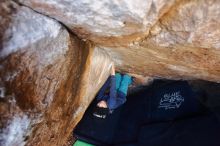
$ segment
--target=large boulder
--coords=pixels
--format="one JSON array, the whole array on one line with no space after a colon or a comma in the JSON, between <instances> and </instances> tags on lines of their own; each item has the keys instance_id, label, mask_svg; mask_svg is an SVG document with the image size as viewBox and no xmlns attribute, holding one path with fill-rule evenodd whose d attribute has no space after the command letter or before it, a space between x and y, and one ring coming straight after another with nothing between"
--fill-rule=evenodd
<instances>
[{"instance_id":1,"label":"large boulder","mask_svg":"<svg viewBox=\"0 0 220 146\"><path fill-rule=\"evenodd\" d=\"M155 26L151 30L151 34L150 38L155 45L166 47L170 47L178 45L190 47L202 48L206 48L211 51L216 50L220 50L220 26L219 28L220 22L220 1L216 0L201 0L197 1L193 0L187 1L182 1L175 5L175 7L171 8L169 12L161 18Z\"/></svg>"},{"instance_id":2,"label":"large boulder","mask_svg":"<svg viewBox=\"0 0 220 146\"><path fill-rule=\"evenodd\" d=\"M220 80L220 31L219 27L220 23L220 17L219 13L220 5L220 1L214 0L198 0L200 1L191 0L184 1L172 0L168 1L160 0L117 1L89 1L85 0L73 2L69 0L64 1L58 0L19 0L19 2L39 12L47 15L60 21L82 38L90 39L95 42L96 46L105 50L113 59L116 63L117 67L120 71L129 72L144 75L177 79L201 79L219 82Z\"/></svg>"},{"instance_id":3,"label":"large boulder","mask_svg":"<svg viewBox=\"0 0 220 146\"><path fill-rule=\"evenodd\" d=\"M188 1L182 1L176 4L159 20L150 31L150 35L141 41L135 42L125 47L124 46L118 47L107 47L103 46L99 47L105 49L114 59L121 71L129 72L158 77L177 79L199 79L208 80L216 82L220 82L220 9L220 1L214 0L201 0L197 1L192 0Z\"/></svg>"},{"instance_id":4,"label":"large boulder","mask_svg":"<svg viewBox=\"0 0 220 146\"><path fill-rule=\"evenodd\" d=\"M79 0L75 1L69 0L29 0L16 0L21 3L32 8L37 11L41 13L49 16L56 19L64 24L80 37L85 39L89 39L97 43L104 44L110 46L116 46L126 44L131 41L140 39L148 34L151 27L158 21L160 17L164 15L174 3L176 0L115 0L104 0L100 1L94 0Z\"/></svg>"},{"instance_id":5,"label":"large boulder","mask_svg":"<svg viewBox=\"0 0 220 146\"><path fill-rule=\"evenodd\" d=\"M109 65L105 63L105 59L100 54L93 60L97 53L92 49L92 45L86 42L81 41L73 35L69 34L67 30L54 20L37 13L26 7L20 6L12 1L4 0L0 6L0 38L0 94L0 145L5 146L60 146L64 144L75 126L82 116L87 107L104 81L108 76ZM94 61L100 58L99 61ZM100 60L104 63L99 63Z\"/></svg>"},{"instance_id":6,"label":"large boulder","mask_svg":"<svg viewBox=\"0 0 220 146\"><path fill-rule=\"evenodd\" d=\"M62 146L81 117L99 89L108 77L112 61L116 64L117 70L123 72L162 78L181 79L199 79L220 82L220 10L220 0L189 0L185 1L177 0L140 0L136 1L130 0L96 1L80 0L76 1L66 0L1 0L0 5L0 125L0 145L9 146L13 145L42 146ZM79 40L73 33L84 40ZM84 38L91 40L85 42Z\"/></svg>"}]
</instances>

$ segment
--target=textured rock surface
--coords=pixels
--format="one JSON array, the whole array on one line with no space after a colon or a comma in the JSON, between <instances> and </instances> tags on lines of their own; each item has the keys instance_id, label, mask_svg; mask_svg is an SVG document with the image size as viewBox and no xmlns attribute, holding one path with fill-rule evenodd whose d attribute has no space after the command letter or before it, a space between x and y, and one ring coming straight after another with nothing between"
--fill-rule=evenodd
<instances>
[{"instance_id":1,"label":"textured rock surface","mask_svg":"<svg viewBox=\"0 0 220 146\"><path fill-rule=\"evenodd\" d=\"M118 66L123 71L136 73L146 75L178 79L201 79L220 82L220 48L219 44L220 40L220 1L214 0L207 1L203 0L198 1L183 1L178 3L170 9L168 13L161 18L156 25L152 28L148 37L139 42L132 43L127 47L109 48L103 47L114 59Z\"/></svg>"},{"instance_id":2,"label":"textured rock surface","mask_svg":"<svg viewBox=\"0 0 220 146\"><path fill-rule=\"evenodd\" d=\"M191 48L180 46L172 48L160 47L155 46L152 44L145 42L138 44L128 48L102 48L107 52L108 52L110 56L114 56L114 60L118 69L123 72L126 72L162 78L179 79L201 79L213 81L220 82L220 56L219 51L215 50L211 51L205 48Z\"/></svg>"},{"instance_id":3,"label":"textured rock surface","mask_svg":"<svg viewBox=\"0 0 220 146\"><path fill-rule=\"evenodd\" d=\"M137 1L107 1L97 2L82 0L73 3L67 0L62 2L58 0L53 1L33 0L18 0L22 3L42 13L61 21L77 34L84 38L88 38L99 44L97 48L104 48L117 63L119 69L126 72L136 73L144 75L156 76L170 78L196 78L220 82L220 58L220 26L220 2L217 0L201 0L197 1L193 0L179 1L172 0L168 1L161 0ZM135 42L130 43L131 39Z\"/></svg>"},{"instance_id":4,"label":"textured rock surface","mask_svg":"<svg viewBox=\"0 0 220 146\"><path fill-rule=\"evenodd\" d=\"M189 47L210 48L210 51L215 50L220 50L220 26L219 28L220 22L220 1L216 0L201 0L197 1L191 0L183 1L179 3L168 12L155 26L151 31L153 43L157 44L157 45L166 47L176 45L183 45Z\"/></svg>"},{"instance_id":5,"label":"textured rock surface","mask_svg":"<svg viewBox=\"0 0 220 146\"><path fill-rule=\"evenodd\" d=\"M114 46L128 43L130 41L139 39L144 36L148 34L149 30L157 21L162 15L166 13L176 0L134 0L111 0L113 1L105 0L100 1L94 0L80 0L76 1L68 0L17 0L20 2L40 12L56 19L60 21L66 25L74 32L81 37L90 39L98 43Z\"/></svg>"},{"instance_id":6,"label":"textured rock surface","mask_svg":"<svg viewBox=\"0 0 220 146\"><path fill-rule=\"evenodd\" d=\"M61 146L66 140L100 87L108 76L112 60L116 63L117 70L141 75L177 79L202 79L211 81L220 82L220 0L214 0L139 0L135 1L131 0L96 1L80 0L74 2L70 0L13 0L20 2L21 6L10 0L1 0L0 5L0 125L0 145L12 146L11 145ZM60 21L72 31L82 38L94 41L94 45L81 41L70 33L55 20ZM39 12L34 12L31 8Z\"/></svg>"},{"instance_id":7,"label":"textured rock surface","mask_svg":"<svg viewBox=\"0 0 220 146\"><path fill-rule=\"evenodd\" d=\"M89 48L90 46L71 35L58 23L25 7L19 6L15 3L10 1L2 1L0 6L1 16L0 26L1 30L0 73L0 145L5 146L20 146L24 145L31 146L61 146L66 140L74 127L80 119L85 110L95 93L95 90L91 93L85 91L84 86L89 83L83 75L87 75L93 69L86 67L90 65ZM100 77L105 78L105 74L97 77L98 82L94 81L95 86L100 86L103 81ZM89 93L88 97L83 97L84 93ZM91 79L94 74L89 74ZM85 101L85 105L80 101ZM83 79L83 86L81 81ZM105 71L103 67L103 72Z\"/></svg>"},{"instance_id":8,"label":"textured rock surface","mask_svg":"<svg viewBox=\"0 0 220 146\"><path fill-rule=\"evenodd\" d=\"M80 96L84 98L79 102L84 106L86 106L82 108L87 108L89 103L91 102L91 99L93 99L98 90L99 90L106 80L110 74L111 65L113 61L112 61L110 56L103 50L98 48L92 49L91 47L90 51L90 55L88 59L86 64L87 68L83 77L82 80L83 95Z\"/></svg>"}]
</instances>

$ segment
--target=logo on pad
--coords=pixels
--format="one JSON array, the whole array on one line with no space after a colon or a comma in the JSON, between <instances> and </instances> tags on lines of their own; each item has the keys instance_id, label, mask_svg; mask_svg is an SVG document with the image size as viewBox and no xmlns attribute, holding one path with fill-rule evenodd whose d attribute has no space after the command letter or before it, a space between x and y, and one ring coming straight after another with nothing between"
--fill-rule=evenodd
<instances>
[{"instance_id":1,"label":"logo on pad","mask_svg":"<svg viewBox=\"0 0 220 146\"><path fill-rule=\"evenodd\" d=\"M180 94L180 91L177 92L169 93L164 94L162 98L161 97L160 102L158 108L164 108L165 110L170 109L178 109L184 101L184 97Z\"/></svg>"}]
</instances>

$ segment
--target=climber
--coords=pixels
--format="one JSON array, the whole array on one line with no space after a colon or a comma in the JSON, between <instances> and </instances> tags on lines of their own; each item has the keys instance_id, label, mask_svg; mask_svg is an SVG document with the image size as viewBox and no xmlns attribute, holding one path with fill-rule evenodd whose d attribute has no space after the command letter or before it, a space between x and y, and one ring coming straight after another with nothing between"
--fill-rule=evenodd
<instances>
[{"instance_id":1,"label":"climber","mask_svg":"<svg viewBox=\"0 0 220 146\"><path fill-rule=\"evenodd\" d=\"M111 113L117 108L121 105L126 102L126 98L128 89L128 86L132 83L132 79L130 75L124 74L126 75L121 75L120 73L116 73L115 75L115 70L114 63L111 67L111 75L107 80L100 90L96 98L98 102L97 105L94 110L93 114L95 117L104 118L108 115L107 114Z\"/></svg>"}]
</instances>

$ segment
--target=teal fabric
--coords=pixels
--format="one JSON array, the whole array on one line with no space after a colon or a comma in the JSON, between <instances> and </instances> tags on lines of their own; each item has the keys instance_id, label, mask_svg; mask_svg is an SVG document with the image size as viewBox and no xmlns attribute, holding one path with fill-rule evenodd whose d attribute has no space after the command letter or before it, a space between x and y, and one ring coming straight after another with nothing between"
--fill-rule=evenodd
<instances>
[{"instance_id":1,"label":"teal fabric","mask_svg":"<svg viewBox=\"0 0 220 146\"><path fill-rule=\"evenodd\" d=\"M118 90L121 82L121 74L120 73L116 73L115 75L116 81L116 90Z\"/></svg>"},{"instance_id":2,"label":"teal fabric","mask_svg":"<svg viewBox=\"0 0 220 146\"><path fill-rule=\"evenodd\" d=\"M122 77L122 80L120 85L119 90L120 91L126 95L127 95L128 86L132 83L132 80L131 76L130 76L126 74Z\"/></svg>"},{"instance_id":3,"label":"teal fabric","mask_svg":"<svg viewBox=\"0 0 220 146\"><path fill-rule=\"evenodd\" d=\"M78 140L72 145L75 146L95 146L91 144L89 144L88 143Z\"/></svg>"}]
</instances>

